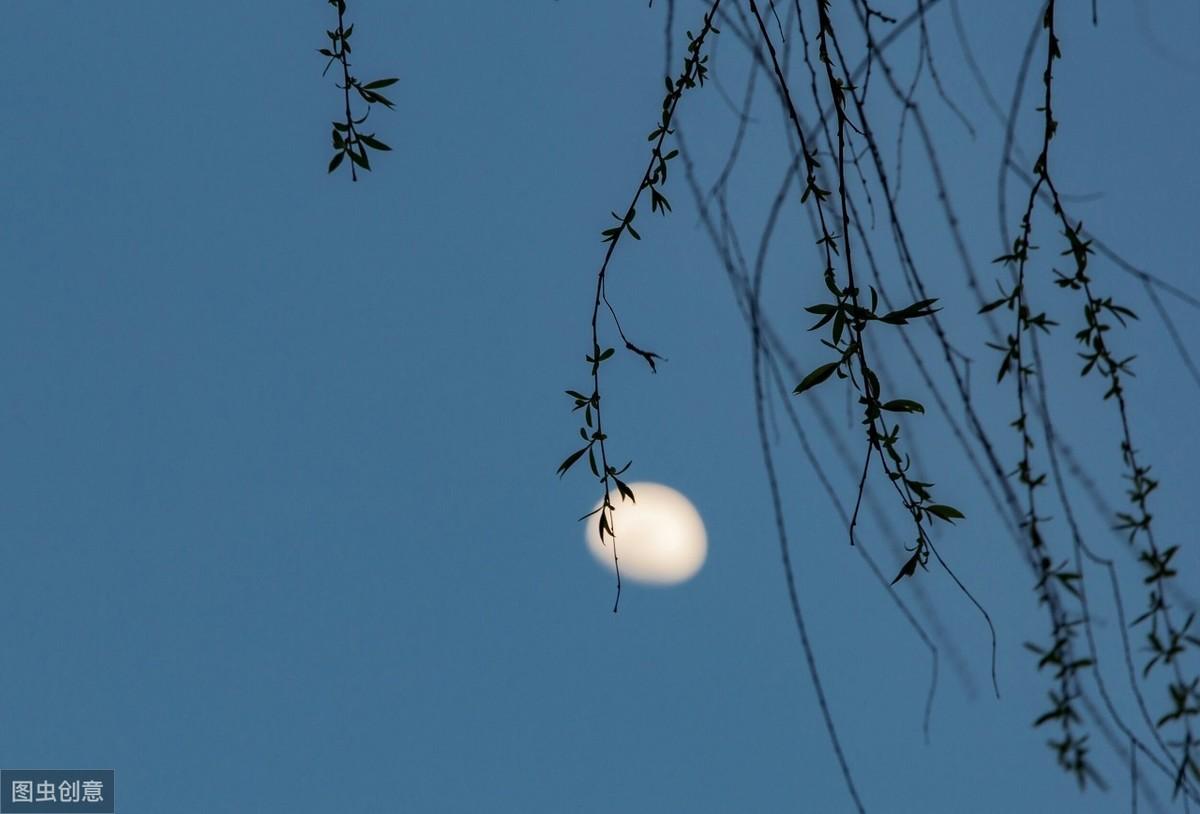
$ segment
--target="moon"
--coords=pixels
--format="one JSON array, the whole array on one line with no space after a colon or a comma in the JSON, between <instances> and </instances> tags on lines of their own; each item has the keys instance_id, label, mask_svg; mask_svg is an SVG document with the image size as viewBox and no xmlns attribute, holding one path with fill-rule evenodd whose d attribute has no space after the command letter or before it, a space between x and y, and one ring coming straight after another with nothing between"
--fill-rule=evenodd
<instances>
[{"instance_id":1,"label":"moon","mask_svg":"<svg viewBox=\"0 0 1200 814\"><path fill-rule=\"evenodd\" d=\"M665 485L648 482L629 483L636 501L620 500L614 491L612 520L621 576L637 582L655 585L673 585L687 581L700 570L707 556L707 536L700 514L683 494ZM614 571L613 550L614 540L606 535L603 544L600 538L597 518L593 516L587 521L585 535L588 549L601 564Z\"/></svg>"}]
</instances>

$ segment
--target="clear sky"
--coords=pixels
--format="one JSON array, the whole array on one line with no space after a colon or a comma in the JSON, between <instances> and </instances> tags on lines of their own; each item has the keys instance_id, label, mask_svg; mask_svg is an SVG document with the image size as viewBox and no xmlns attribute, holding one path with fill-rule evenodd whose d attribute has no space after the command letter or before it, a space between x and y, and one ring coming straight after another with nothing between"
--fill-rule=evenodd
<instances>
[{"instance_id":1,"label":"clear sky","mask_svg":"<svg viewBox=\"0 0 1200 814\"><path fill-rule=\"evenodd\" d=\"M318 54L334 11L317 3L9 3L4 4L0 313L0 766L116 769L120 812L850 811L791 620L754 425L748 335L679 169L668 183L673 216L639 216L643 241L618 247L609 290L633 338L669 358L657 376L621 355L605 383L613 448L637 480L661 481L689 495L708 524L710 559L695 580L670 590L628 586L614 617L612 576L589 559L578 518L599 496L583 472L553 476L578 435L564 388L586 388L591 295L609 211L625 206L641 174L661 99L666 3L526 0L522 3L349 0L359 76L398 76L395 110L372 113L377 134L393 146L358 183L326 173L329 125L342 104ZM780 466L801 598L833 712L867 809L876 812L1128 811L1128 768L1093 734L1109 790L1078 794L1032 727L1049 685L1021 644L1046 635L1028 571L934 407L912 425L929 478L969 518L938 541L997 624L1001 701L989 693L987 628L940 569L895 588L937 632L942 662L928 745L921 734L930 655L857 556L778 409ZM1065 3L1054 166L1085 224L1135 263L1196 294L1200 18L1193 3L1100 3L1097 29L1086 3ZM1194 423L1197 392L1139 283L1097 260L1096 277L1146 318L1120 338L1138 357L1131 397L1141 444L1162 480L1155 518L1163 538L1188 544L1200 518ZM972 257L985 281L1000 250L995 193L1002 133L965 68L945 1L929 12L943 82L979 132L974 139L926 86L921 99L937 132ZM1015 461L1012 387L993 385L994 367L910 128L902 196L909 230L961 351L973 358L973 389L1008 462ZM1065 433L1111 504L1122 502L1113 413L1071 358L1079 305L1049 284L1038 293L1059 321L1055 404ZM807 222L794 200L769 257L766 307L804 366L826 360L802 310L822 293ZM769 85L760 75L753 123L729 193L745 243L753 247L784 166L784 123ZM1038 4L960 3L987 80L1005 106ZM731 145L737 121L714 84L685 97L679 111L699 174L711 183ZM1127 604L1143 602L1132 560L1080 492L1081 512L1099 547L1128 569ZM749 66L746 49L726 30L714 61L724 91L740 99ZM870 518L863 539L891 574L906 555ZM701 24L702 3L677 1L673 48ZM860 439L833 384L821 398L855 450ZM1196 312L1166 299L1186 344L1200 351ZM1017 140L1032 155L1039 137L1032 95L1023 104ZM1183 586L1200 595L1200 546L1180 554ZM841 494L854 493L848 463L819 443ZM915 62L914 28L890 52L905 78ZM1123 671L1116 657L1104 669L1130 712ZM876 75L880 129L896 116ZM1096 621L1111 634L1111 609L1101 601ZM904 395L933 404L917 378ZM876 4L902 16L912 3Z\"/></svg>"}]
</instances>

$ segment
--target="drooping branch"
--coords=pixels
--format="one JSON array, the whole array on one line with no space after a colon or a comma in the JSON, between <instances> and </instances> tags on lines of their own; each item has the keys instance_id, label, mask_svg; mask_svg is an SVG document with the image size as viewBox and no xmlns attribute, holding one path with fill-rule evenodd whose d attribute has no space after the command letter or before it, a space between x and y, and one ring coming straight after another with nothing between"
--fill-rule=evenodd
<instances>
[{"instance_id":1,"label":"drooping branch","mask_svg":"<svg viewBox=\"0 0 1200 814\"><path fill-rule=\"evenodd\" d=\"M373 104L378 103L394 109L394 103L379 91L397 82L397 78L386 78L363 83L351 74L349 56L352 51L350 40L355 25L345 26L346 0L329 0L329 4L337 9L338 20L337 29L325 31L330 42L329 47L319 49L319 53L329 58L324 72L337 61L342 69L342 84L338 86L343 92L344 118L332 122L331 140L334 153L328 165L328 172L333 173L349 156L352 181L357 181L357 168L370 171L369 151L390 151L391 147L377 138L374 133L361 132L359 128L368 118ZM361 117L354 117L351 101L351 91L355 92L366 105L366 110Z\"/></svg>"},{"instance_id":2,"label":"drooping branch","mask_svg":"<svg viewBox=\"0 0 1200 814\"><path fill-rule=\"evenodd\" d=\"M602 306L607 309L627 350L641 357L653 371L661 356L638 346L628 339L607 294L607 273L616 248L624 235L640 241L640 234L633 225L643 194L648 193L651 200L651 211L665 214L671 210L670 203L661 190L668 177L669 162L678 155L677 149L663 153L666 137L672 133L672 125L677 107L685 91L703 85L708 73L703 47L707 36L720 33L713 22L722 0L714 0L697 35L688 34L689 41L682 71L676 79L667 78L660 121L648 136L652 146L649 161L629 204L623 214L612 213L616 223L602 232L603 241L608 245L597 274L594 301L590 320L591 346L584 360L590 365L591 394L567 389L566 394L574 401L573 411L583 410L584 425L578 430L585 445L571 453L558 467L560 477L586 455L591 471L602 487L603 495L600 506L583 517L596 515L601 543L611 540L616 578L616 595L612 612L619 610L621 583L614 516L616 506L612 501L612 492L615 488L623 499L635 500L634 494L620 477L631 464L618 468L610 463L601 399L601 365L613 357L616 349L609 347L601 348L599 323Z\"/></svg>"}]
</instances>

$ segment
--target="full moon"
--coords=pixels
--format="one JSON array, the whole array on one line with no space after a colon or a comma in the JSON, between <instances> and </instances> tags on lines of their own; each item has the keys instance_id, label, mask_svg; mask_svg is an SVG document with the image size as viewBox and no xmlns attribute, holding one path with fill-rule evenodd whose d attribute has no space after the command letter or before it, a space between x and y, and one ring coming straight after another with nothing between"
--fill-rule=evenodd
<instances>
[{"instance_id":1,"label":"full moon","mask_svg":"<svg viewBox=\"0 0 1200 814\"><path fill-rule=\"evenodd\" d=\"M621 500L614 490L613 499L615 508L612 514L616 548L621 576L642 583L668 585L681 583L693 577L703 565L707 552L706 532L699 513L686 497L672 488L656 483L641 482L628 484L637 501ZM586 523L586 543L593 556L610 570L615 570L613 559L613 539L606 535L603 544L600 538L597 517L591 516Z\"/></svg>"}]
</instances>

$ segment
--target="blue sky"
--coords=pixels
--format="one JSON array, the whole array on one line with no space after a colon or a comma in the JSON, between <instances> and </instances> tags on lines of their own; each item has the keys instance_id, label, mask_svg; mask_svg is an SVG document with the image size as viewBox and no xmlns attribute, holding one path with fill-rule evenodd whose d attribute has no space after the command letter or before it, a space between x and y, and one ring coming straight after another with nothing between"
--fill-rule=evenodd
<instances>
[{"instance_id":1,"label":"blue sky","mask_svg":"<svg viewBox=\"0 0 1200 814\"><path fill-rule=\"evenodd\" d=\"M374 111L375 132L393 146L358 183L326 174L329 124L341 102L316 53L334 12L323 3L183 4L8 3L0 39L5 170L0 288L0 617L7 623L0 683L0 766L116 769L121 811L850 811L792 626L754 426L749 337L678 169L668 184L674 215L639 219L643 241L618 247L609 290L633 339L670 358L653 377L636 358L619 357L605 382L613 447L636 479L661 481L689 495L708 524L710 560L695 580L671 590L629 586L614 617L611 576L589 559L577 519L598 497L582 472L553 477L577 433L563 389L586 387L591 296L609 210L624 206L638 181L661 99L665 2L389 3L350 0L359 75L398 76L395 111ZM997 622L1001 701L989 695L987 629L938 569L895 588L940 631L942 671L928 745L921 734L929 655L854 553L781 414L777 448L803 608L850 763L869 811L1127 811L1129 768L1096 745L1110 790L1079 795L1031 727L1049 685L1020 645L1045 633L1026 569L934 408L911 426L939 494L969 515L939 545ZM1062 124L1052 161L1086 225L1140 266L1195 293L1199 65L1190 54L1200 27L1195 8L1178 1L1146 10L1101 1L1098 29L1083 4L1067 9L1056 106ZM1162 537L1187 544L1197 523L1195 389L1159 322L1146 318L1121 337L1139 357L1131 396L1141 444L1162 480L1156 515ZM965 69L945 2L929 13L943 81L979 130L974 140L927 88L922 99L937 132L976 269L989 281L1000 249L994 192L1002 136ZM902 196L909 229L959 347L973 359L973 388L993 432L1013 460L1012 389L993 385L989 353L910 129ZM1112 504L1122 501L1112 410L1073 371L1077 303L1048 284L1039 293L1059 318L1054 407L1072 444ZM769 258L765 306L803 364L825 361L802 308L822 295L806 220L793 200ZM787 159L779 107L760 76L755 119L729 193L744 240L753 245ZM989 82L1005 105L1036 6L962 3L966 24ZM715 178L737 125L713 84L684 98L679 114L702 178ZM746 83L747 53L727 31L714 58L720 85L736 97ZM1097 260L1096 277L1140 313L1154 314L1139 283ZM863 532L885 572L897 569L905 554L872 517ZM1131 567L1105 517L1083 510L1098 546ZM820 397L854 446L859 438L833 385ZM675 39L700 26L702 4L678 0ZM1200 349L1194 312L1167 300L1186 343ZM817 442L844 496L854 480L829 443ZM1040 136L1030 96L1017 135L1029 155ZM1180 572L1194 595L1200 557L1185 545ZM912 74L912 33L892 53L902 76ZM896 121L880 82L877 128ZM897 378L910 368L893 346L884 346ZM1128 603L1140 599L1136 571L1127 570ZM916 379L905 395L932 403ZM1115 647L1106 605L1096 615Z\"/></svg>"}]
</instances>

